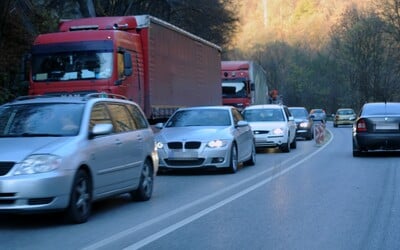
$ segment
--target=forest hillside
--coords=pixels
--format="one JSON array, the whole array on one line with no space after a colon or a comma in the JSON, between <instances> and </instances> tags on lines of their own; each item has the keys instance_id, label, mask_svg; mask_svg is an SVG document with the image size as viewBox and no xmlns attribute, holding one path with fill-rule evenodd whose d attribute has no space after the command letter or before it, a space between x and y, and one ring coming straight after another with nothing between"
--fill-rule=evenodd
<instances>
[{"instance_id":1,"label":"forest hillside","mask_svg":"<svg viewBox=\"0 0 400 250\"><path fill-rule=\"evenodd\" d=\"M307 45L314 50L323 47L329 39L329 32L332 25L338 22L343 12L350 7L356 7L360 9L373 8L373 0L247 0L245 1L237 0L239 8L238 10L239 24L236 36L232 38L231 48L235 48L246 51L257 45L278 41L285 42L291 45Z\"/></svg>"}]
</instances>

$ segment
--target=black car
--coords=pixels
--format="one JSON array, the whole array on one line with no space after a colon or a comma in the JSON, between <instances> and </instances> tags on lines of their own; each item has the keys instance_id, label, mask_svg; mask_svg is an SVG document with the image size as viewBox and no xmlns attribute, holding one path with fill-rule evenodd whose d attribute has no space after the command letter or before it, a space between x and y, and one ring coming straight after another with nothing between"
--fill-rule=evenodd
<instances>
[{"instance_id":1,"label":"black car","mask_svg":"<svg viewBox=\"0 0 400 250\"><path fill-rule=\"evenodd\" d=\"M376 150L396 150L400 149L400 103L390 102L381 102L379 103L368 103L364 104L355 123L353 125L353 131L352 135L353 145L353 156L355 157L359 156L364 152Z\"/></svg>"},{"instance_id":2,"label":"black car","mask_svg":"<svg viewBox=\"0 0 400 250\"><path fill-rule=\"evenodd\" d=\"M295 120L297 128L296 133L296 137L301 137L307 139L305 140L309 140L313 139L313 120L310 116L306 108L304 107L288 107L289 110L293 116Z\"/></svg>"}]
</instances>

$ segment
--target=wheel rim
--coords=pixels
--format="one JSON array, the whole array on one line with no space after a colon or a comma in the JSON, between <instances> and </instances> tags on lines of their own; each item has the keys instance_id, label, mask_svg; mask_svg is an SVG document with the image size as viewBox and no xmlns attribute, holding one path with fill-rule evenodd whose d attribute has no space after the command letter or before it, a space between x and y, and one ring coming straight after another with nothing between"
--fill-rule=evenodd
<instances>
[{"instance_id":1,"label":"wheel rim","mask_svg":"<svg viewBox=\"0 0 400 250\"><path fill-rule=\"evenodd\" d=\"M149 166L147 165L149 164L145 164L145 165L142 171L142 181L143 179L142 183L141 188L146 195L150 195L152 191L153 180L153 176Z\"/></svg>"},{"instance_id":2,"label":"wheel rim","mask_svg":"<svg viewBox=\"0 0 400 250\"><path fill-rule=\"evenodd\" d=\"M84 178L82 178L77 184L75 190L75 195L76 199L75 206L77 210L82 215L87 214L90 208L90 195L88 185L88 181Z\"/></svg>"},{"instance_id":3,"label":"wheel rim","mask_svg":"<svg viewBox=\"0 0 400 250\"><path fill-rule=\"evenodd\" d=\"M237 169L238 163L238 159L236 147L234 145L232 149L232 154L231 158L232 160L232 168L235 172Z\"/></svg>"}]
</instances>

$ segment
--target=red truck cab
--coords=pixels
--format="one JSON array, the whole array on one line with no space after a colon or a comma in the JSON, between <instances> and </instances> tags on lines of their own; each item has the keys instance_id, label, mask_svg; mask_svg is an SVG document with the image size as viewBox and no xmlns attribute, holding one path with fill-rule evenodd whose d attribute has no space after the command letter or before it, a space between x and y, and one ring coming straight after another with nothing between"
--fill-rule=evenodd
<instances>
[{"instance_id":1,"label":"red truck cab","mask_svg":"<svg viewBox=\"0 0 400 250\"><path fill-rule=\"evenodd\" d=\"M222 92L223 104L234 106L240 109L243 109L248 106L255 104L263 104L268 103L268 90L265 71L263 70L261 66L252 61L221 61Z\"/></svg>"},{"instance_id":2,"label":"red truck cab","mask_svg":"<svg viewBox=\"0 0 400 250\"><path fill-rule=\"evenodd\" d=\"M32 47L31 68L29 94L33 95L42 94L51 94L80 95L91 92L102 92L122 95L139 104L149 120L166 119L179 107L202 105L218 105L222 104L221 95L221 88L216 84L220 82L221 52L220 47L164 21L148 15L84 18L64 21L60 23L58 32L40 35L36 38Z\"/></svg>"},{"instance_id":3,"label":"red truck cab","mask_svg":"<svg viewBox=\"0 0 400 250\"><path fill-rule=\"evenodd\" d=\"M91 92L104 92L122 95L141 104L140 92L137 91L144 82L143 74L132 74L132 58L137 58L135 68L138 72L143 71L143 61L141 41L140 37L135 30L137 24L133 18L128 19L122 17L118 20L103 18L80 19L79 24L73 20L60 23L59 32L39 35L35 40L32 49L32 60L30 86L29 93L33 95L38 94L81 94ZM132 87L136 91L129 91ZM133 32L125 32L131 30Z\"/></svg>"}]
</instances>

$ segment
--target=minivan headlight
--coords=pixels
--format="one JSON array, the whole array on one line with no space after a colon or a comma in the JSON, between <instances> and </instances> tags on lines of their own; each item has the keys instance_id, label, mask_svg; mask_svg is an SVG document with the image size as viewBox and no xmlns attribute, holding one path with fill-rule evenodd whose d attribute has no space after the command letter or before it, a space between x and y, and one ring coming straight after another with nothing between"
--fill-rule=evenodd
<instances>
[{"instance_id":1,"label":"minivan headlight","mask_svg":"<svg viewBox=\"0 0 400 250\"><path fill-rule=\"evenodd\" d=\"M61 158L57 156L53 155L49 155L47 154L45 155L32 155L28 157L20 163L18 163L15 172L14 170L14 175L25 175L43 173L52 171L58 169L61 163Z\"/></svg>"}]
</instances>

